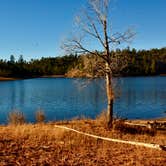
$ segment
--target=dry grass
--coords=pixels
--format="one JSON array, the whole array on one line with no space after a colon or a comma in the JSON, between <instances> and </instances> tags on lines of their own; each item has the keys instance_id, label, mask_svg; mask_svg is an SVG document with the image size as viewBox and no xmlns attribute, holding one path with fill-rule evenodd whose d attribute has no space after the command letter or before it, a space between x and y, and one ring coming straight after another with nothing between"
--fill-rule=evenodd
<instances>
[{"instance_id":1,"label":"dry grass","mask_svg":"<svg viewBox=\"0 0 166 166\"><path fill-rule=\"evenodd\" d=\"M36 111L35 114L35 118L37 123L44 123L44 122L46 118L43 110L41 109L40 109Z\"/></svg>"},{"instance_id":2,"label":"dry grass","mask_svg":"<svg viewBox=\"0 0 166 166\"><path fill-rule=\"evenodd\" d=\"M0 126L0 165L44 165L112 165L164 165L166 161L166 152L162 151L154 150L142 147L138 147L130 145L115 143L99 140L61 129L54 128L54 123L49 123L47 124L36 124L34 125L30 124L16 125ZM162 144L166 144L165 134L156 133L156 136L133 134L125 134L115 130L113 131L108 131L101 123L101 121L91 120L87 120L73 120L69 122L57 122L56 124L62 125L90 133L98 135L103 136L114 138L120 138L126 140L140 141L145 142Z\"/></svg>"},{"instance_id":3,"label":"dry grass","mask_svg":"<svg viewBox=\"0 0 166 166\"><path fill-rule=\"evenodd\" d=\"M24 112L17 111L19 110L15 110L11 112L8 114L8 123L14 125L18 125L26 123L25 122L25 117L23 113Z\"/></svg>"}]
</instances>

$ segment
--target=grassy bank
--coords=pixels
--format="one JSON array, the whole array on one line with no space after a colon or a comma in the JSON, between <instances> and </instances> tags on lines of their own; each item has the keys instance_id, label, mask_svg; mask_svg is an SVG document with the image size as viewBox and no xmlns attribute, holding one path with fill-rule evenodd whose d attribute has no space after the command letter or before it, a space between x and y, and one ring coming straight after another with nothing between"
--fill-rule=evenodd
<instances>
[{"instance_id":1,"label":"grassy bank","mask_svg":"<svg viewBox=\"0 0 166 166\"><path fill-rule=\"evenodd\" d=\"M14 126L15 125L0 126L0 165L45 165L43 164L52 165L163 165L166 161L166 152L147 148L124 144L110 142L97 139L78 134L73 132L62 129L55 128L55 124L70 127L78 130L97 135L107 137L133 141L137 141L151 143L155 143L159 144L164 145L166 144L165 133L157 132L155 136L153 136L146 134L137 134L125 133L115 130L110 131L104 127L102 119L94 120L88 120L74 120L67 122L61 122L42 124L26 124Z\"/></svg>"}]
</instances>

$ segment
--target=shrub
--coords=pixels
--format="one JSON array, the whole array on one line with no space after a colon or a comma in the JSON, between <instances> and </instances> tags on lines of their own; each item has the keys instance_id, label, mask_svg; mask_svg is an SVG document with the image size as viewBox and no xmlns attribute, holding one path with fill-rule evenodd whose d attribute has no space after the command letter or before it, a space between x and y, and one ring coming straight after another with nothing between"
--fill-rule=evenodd
<instances>
[{"instance_id":1,"label":"shrub","mask_svg":"<svg viewBox=\"0 0 166 166\"><path fill-rule=\"evenodd\" d=\"M107 112L108 111L104 110L96 117L98 123L102 126L105 126L103 127L107 128Z\"/></svg>"},{"instance_id":2,"label":"shrub","mask_svg":"<svg viewBox=\"0 0 166 166\"><path fill-rule=\"evenodd\" d=\"M23 113L24 112L21 112L17 110L13 111L8 114L8 123L14 125L20 125L25 123L25 117Z\"/></svg>"},{"instance_id":3,"label":"shrub","mask_svg":"<svg viewBox=\"0 0 166 166\"><path fill-rule=\"evenodd\" d=\"M44 122L46 118L43 110L40 109L36 111L38 112L35 113L35 118L37 123L43 123Z\"/></svg>"}]
</instances>

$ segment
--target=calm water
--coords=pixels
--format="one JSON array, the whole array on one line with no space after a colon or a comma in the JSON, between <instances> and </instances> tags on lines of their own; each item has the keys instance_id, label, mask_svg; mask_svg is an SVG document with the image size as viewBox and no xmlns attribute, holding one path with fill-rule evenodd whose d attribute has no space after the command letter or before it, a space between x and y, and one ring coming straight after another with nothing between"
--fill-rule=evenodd
<instances>
[{"instance_id":1,"label":"calm water","mask_svg":"<svg viewBox=\"0 0 166 166\"><path fill-rule=\"evenodd\" d=\"M26 116L28 121L33 122L34 120L34 112L40 108L44 110L48 121L51 120L55 120L70 119L74 117L78 117L82 116L94 118L106 107L106 99L104 90L103 81L99 80L90 82L85 81L85 79L78 79L56 78L40 78L38 79L20 80L14 81L0 82L0 123L6 123L7 115L11 110L18 110L23 111ZM130 119L141 118L153 118L166 116L166 95L166 77L130 77L126 78L114 79L116 90L116 98L114 108L115 114L121 117L125 117Z\"/></svg>"}]
</instances>

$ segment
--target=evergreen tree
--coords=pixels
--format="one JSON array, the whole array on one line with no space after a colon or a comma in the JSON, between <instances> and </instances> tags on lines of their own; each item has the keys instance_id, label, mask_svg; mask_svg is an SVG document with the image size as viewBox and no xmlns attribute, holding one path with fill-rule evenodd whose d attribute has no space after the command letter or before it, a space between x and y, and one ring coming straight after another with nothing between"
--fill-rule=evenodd
<instances>
[{"instance_id":1,"label":"evergreen tree","mask_svg":"<svg viewBox=\"0 0 166 166\"><path fill-rule=\"evenodd\" d=\"M14 64L15 63L15 59L14 55L11 55L10 58L10 63Z\"/></svg>"}]
</instances>

